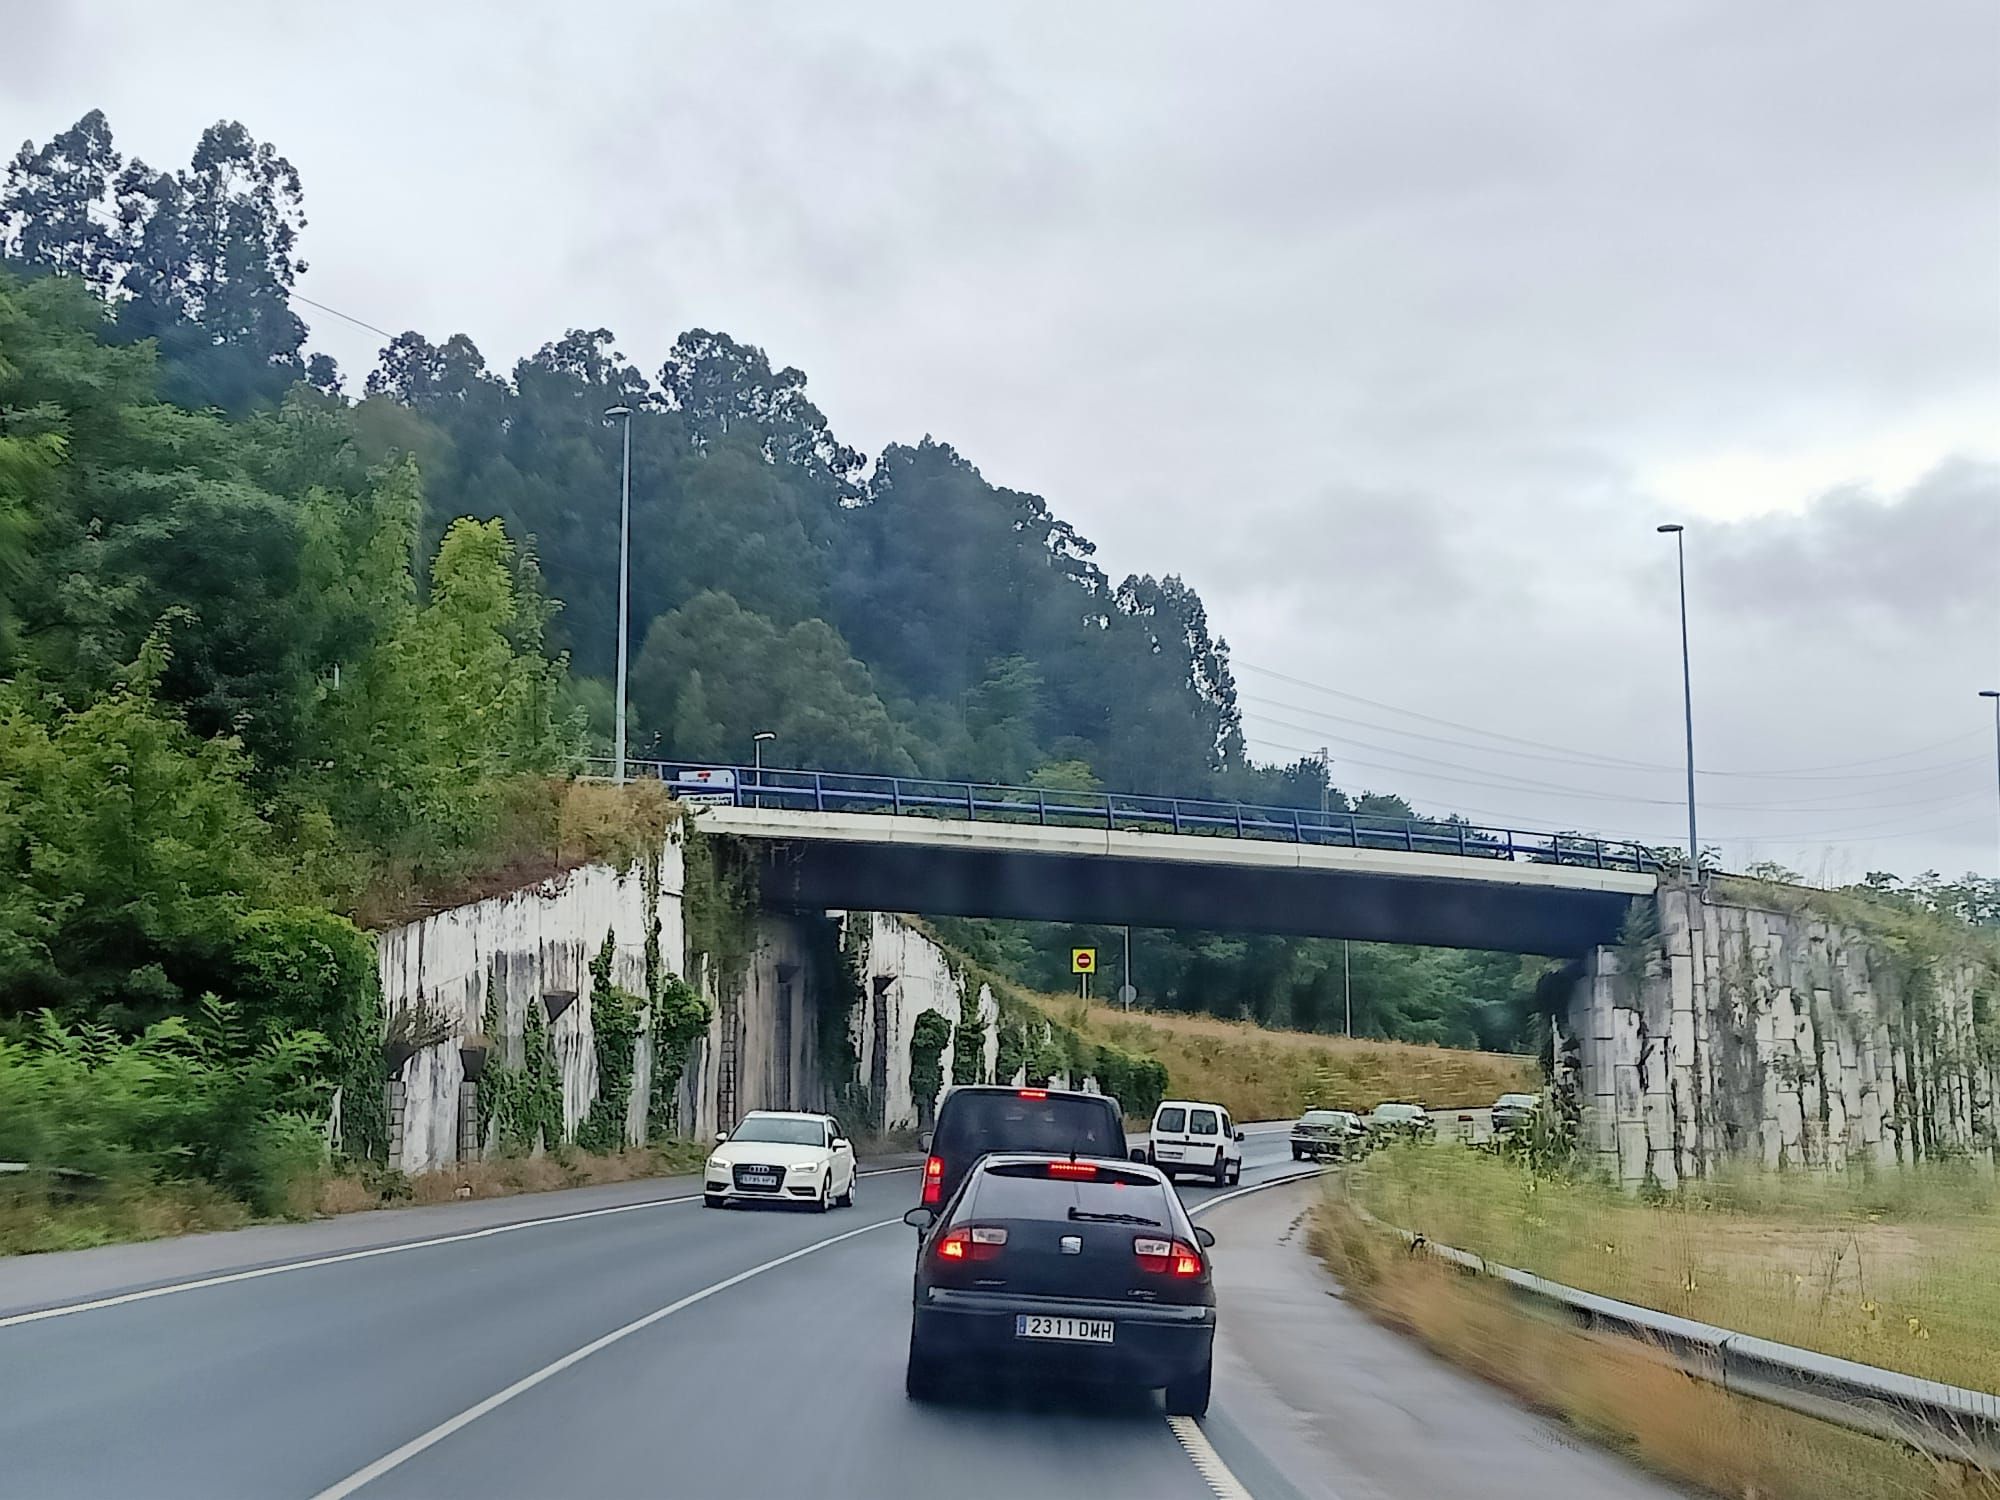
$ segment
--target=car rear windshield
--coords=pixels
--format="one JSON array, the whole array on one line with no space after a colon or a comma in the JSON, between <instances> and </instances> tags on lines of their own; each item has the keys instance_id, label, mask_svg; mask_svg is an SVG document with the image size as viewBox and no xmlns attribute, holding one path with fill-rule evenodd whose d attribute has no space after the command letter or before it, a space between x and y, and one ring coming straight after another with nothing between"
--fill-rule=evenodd
<instances>
[{"instance_id":1,"label":"car rear windshield","mask_svg":"<svg viewBox=\"0 0 2000 1500\"><path fill-rule=\"evenodd\" d=\"M1334 1111L1308 1111L1303 1115L1301 1123L1305 1125L1320 1126L1331 1126L1341 1123L1341 1116Z\"/></svg>"},{"instance_id":2,"label":"car rear windshield","mask_svg":"<svg viewBox=\"0 0 2000 1500\"><path fill-rule=\"evenodd\" d=\"M1410 1120L1420 1117L1424 1111L1419 1106L1400 1104L1385 1104L1377 1107L1375 1114L1380 1118L1392 1120Z\"/></svg>"},{"instance_id":3,"label":"car rear windshield","mask_svg":"<svg viewBox=\"0 0 2000 1500\"><path fill-rule=\"evenodd\" d=\"M967 1203L966 1216L982 1219L1067 1219L1073 1207L1078 1214L1127 1215L1144 1218L1164 1226L1173 1223L1166 1188L1154 1178L1096 1164L1063 1162L1055 1164L1057 1172L1069 1168L1071 1175L1051 1176L1047 1164L1008 1164L990 1167L981 1173Z\"/></svg>"},{"instance_id":4,"label":"car rear windshield","mask_svg":"<svg viewBox=\"0 0 2000 1500\"><path fill-rule=\"evenodd\" d=\"M1190 1132L1197 1135L1213 1135L1219 1132L1218 1118L1214 1111L1197 1109L1190 1112Z\"/></svg>"},{"instance_id":5,"label":"car rear windshield","mask_svg":"<svg viewBox=\"0 0 2000 1500\"><path fill-rule=\"evenodd\" d=\"M947 1097L931 1149L942 1155L960 1157L1019 1151L1123 1157L1126 1150L1122 1127L1105 1103L1097 1100L1059 1097L1022 1097L1016 1094L961 1093Z\"/></svg>"},{"instance_id":6,"label":"car rear windshield","mask_svg":"<svg viewBox=\"0 0 2000 1500\"><path fill-rule=\"evenodd\" d=\"M1155 1122L1155 1129L1164 1132L1178 1132L1185 1129L1186 1119L1186 1110L1178 1107L1169 1107L1160 1109Z\"/></svg>"},{"instance_id":7,"label":"car rear windshield","mask_svg":"<svg viewBox=\"0 0 2000 1500\"><path fill-rule=\"evenodd\" d=\"M1498 1102L1502 1105L1522 1107L1533 1107L1537 1102L1536 1096L1525 1094L1507 1094L1502 1096Z\"/></svg>"}]
</instances>

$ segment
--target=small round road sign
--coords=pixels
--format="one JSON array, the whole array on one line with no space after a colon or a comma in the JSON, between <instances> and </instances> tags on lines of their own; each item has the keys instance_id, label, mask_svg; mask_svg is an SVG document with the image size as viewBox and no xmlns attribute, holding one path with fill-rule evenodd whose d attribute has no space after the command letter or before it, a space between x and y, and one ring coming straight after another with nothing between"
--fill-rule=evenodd
<instances>
[{"instance_id":1,"label":"small round road sign","mask_svg":"<svg viewBox=\"0 0 2000 1500\"><path fill-rule=\"evenodd\" d=\"M1117 997L1121 1006L1129 1007L1137 999L1137 991L1130 983L1121 985L1117 993Z\"/></svg>"}]
</instances>

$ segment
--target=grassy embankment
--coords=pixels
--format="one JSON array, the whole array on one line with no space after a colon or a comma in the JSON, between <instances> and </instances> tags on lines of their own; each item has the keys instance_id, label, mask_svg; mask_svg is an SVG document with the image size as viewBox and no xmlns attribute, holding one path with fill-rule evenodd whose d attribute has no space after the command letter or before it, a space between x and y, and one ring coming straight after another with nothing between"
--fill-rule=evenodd
<instances>
[{"instance_id":1,"label":"grassy embankment","mask_svg":"<svg viewBox=\"0 0 2000 1500\"><path fill-rule=\"evenodd\" d=\"M1605 1447L1655 1471L1720 1495L1772 1500L1926 1500L2000 1493L1992 1480L1891 1444L1727 1393L1686 1375L1622 1340L1578 1332L1526 1313L1495 1286L1428 1257L1411 1255L1400 1240L1362 1220L1336 1188L1320 1208L1311 1231L1311 1244L1353 1298L1379 1318Z\"/></svg>"},{"instance_id":2,"label":"grassy embankment","mask_svg":"<svg viewBox=\"0 0 2000 1500\"><path fill-rule=\"evenodd\" d=\"M1744 1172L1702 1182L1653 1204L1601 1184L1535 1177L1496 1157L1442 1148L1385 1153L1353 1172L1349 1186L1356 1200L1387 1222L1575 1286L1688 1317L1908 1373L1989 1391L2000 1391L2000 1183L1970 1166L1813 1178Z\"/></svg>"},{"instance_id":3,"label":"grassy embankment","mask_svg":"<svg viewBox=\"0 0 2000 1500\"><path fill-rule=\"evenodd\" d=\"M300 1175L291 1181L285 1201L262 1215L240 1198L199 1180L111 1179L75 1195L52 1195L44 1179L35 1176L12 1183L0 1177L0 1254L48 1252L234 1228L269 1219L297 1220L381 1208L429 1205L463 1198L482 1199L698 1172L709 1148L700 1141L672 1139L613 1153L590 1153L568 1146L538 1156L494 1158L411 1177L399 1172L348 1167Z\"/></svg>"},{"instance_id":4,"label":"grassy embankment","mask_svg":"<svg viewBox=\"0 0 2000 1500\"><path fill-rule=\"evenodd\" d=\"M1533 1058L1273 1029L1200 1015L1132 1011L1093 1002L1086 1008L1076 997L1036 996L1032 1002L1046 1014L1090 1038L1159 1059L1167 1065L1172 1096L1218 1101L1243 1120L1289 1118L1312 1106L1366 1110L1384 1100L1407 1100L1438 1108L1489 1105L1502 1092L1539 1088Z\"/></svg>"}]
</instances>

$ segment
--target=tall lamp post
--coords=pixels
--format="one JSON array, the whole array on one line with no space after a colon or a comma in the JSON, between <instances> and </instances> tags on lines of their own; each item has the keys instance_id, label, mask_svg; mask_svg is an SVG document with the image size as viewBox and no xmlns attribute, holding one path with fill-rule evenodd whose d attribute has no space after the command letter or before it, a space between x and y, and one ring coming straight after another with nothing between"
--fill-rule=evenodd
<instances>
[{"instance_id":1,"label":"tall lamp post","mask_svg":"<svg viewBox=\"0 0 2000 1500\"><path fill-rule=\"evenodd\" d=\"M1683 526L1679 524L1662 524L1655 529L1660 533L1673 535L1676 543L1679 595L1681 647L1683 671L1687 788L1688 840L1691 879L1699 885L1701 872L1696 816L1696 790L1691 695L1691 677L1688 636Z\"/></svg>"},{"instance_id":2,"label":"tall lamp post","mask_svg":"<svg viewBox=\"0 0 2000 1500\"><path fill-rule=\"evenodd\" d=\"M621 492L618 598L618 634L616 658L616 697L614 743L614 781L621 785L626 781L629 590L630 480L631 476L630 407L619 403L606 409L605 416L623 419L623 462Z\"/></svg>"},{"instance_id":3,"label":"tall lamp post","mask_svg":"<svg viewBox=\"0 0 2000 1500\"><path fill-rule=\"evenodd\" d=\"M764 744L776 740L775 731L758 731L753 734L753 777L755 785L759 788L756 805L761 808L761 794Z\"/></svg>"},{"instance_id":4,"label":"tall lamp post","mask_svg":"<svg viewBox=\"0 0 2000 1500\"><path fill-rule=\"evenodd\" d=\"M1996 749L1996 779L2000 781L2000 690L1980 690L1979 696L1994 701ZM2000 877L2000 869L1996 869L1996 875Z\"/></svg>"}]
</instances>

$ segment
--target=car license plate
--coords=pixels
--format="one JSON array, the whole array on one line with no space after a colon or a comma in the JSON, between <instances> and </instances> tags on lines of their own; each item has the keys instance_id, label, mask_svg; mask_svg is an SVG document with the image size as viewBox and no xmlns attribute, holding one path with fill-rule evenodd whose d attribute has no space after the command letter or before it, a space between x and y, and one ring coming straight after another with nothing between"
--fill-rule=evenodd
<instances>
[{"instance_id":1,"label":"car license plate","mask_svg":"<svg viewBox=\"0 0 2000 1500\"><path fill-rule=\"evenodd\" d=\"M1041 1315L1016 1315L1016 1338L1024 1338L1108 1344L1114 1342L1115 1325L1112 1321Z\"/></svg>"},{"instance_id":2,"label":"car license plate","mask_svg":"<svg viewBox=\"0 0 2000 1500\"><path fill-rule=\"evenodd\" d=\"M1157 1157L1164 1160L1180 1160L1183 1154L1182 1147L1160 1147L1155 1149Z\"/></svg>"},{"instance_id":3,"label":"car license plate","mask_svg":"<svg viewBox=\"0 0 2000 1500\"><path fill-rule=\"evenodd\" d=\"M745 1186L758 1187L776 1187L779 1180L775 1174L755 1173L745 1173L741 1180Z\"/></svg>"}]
</instances>

